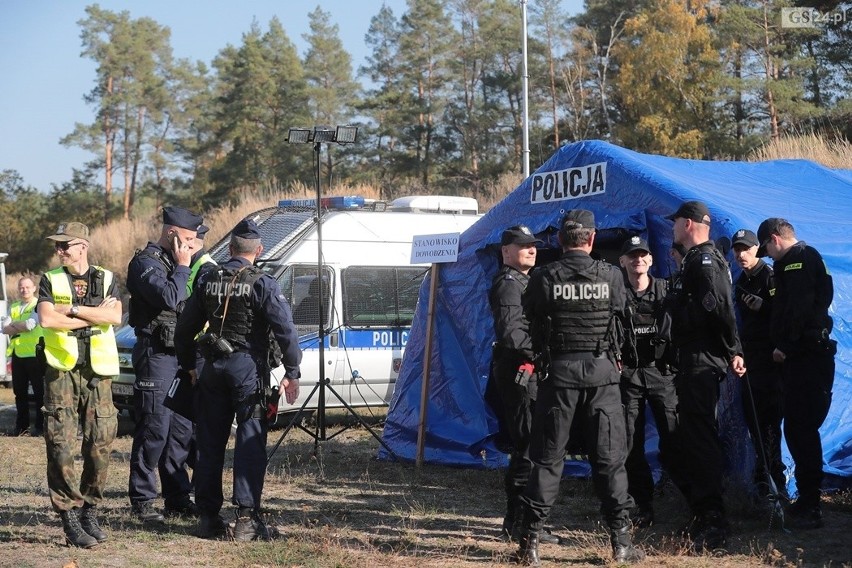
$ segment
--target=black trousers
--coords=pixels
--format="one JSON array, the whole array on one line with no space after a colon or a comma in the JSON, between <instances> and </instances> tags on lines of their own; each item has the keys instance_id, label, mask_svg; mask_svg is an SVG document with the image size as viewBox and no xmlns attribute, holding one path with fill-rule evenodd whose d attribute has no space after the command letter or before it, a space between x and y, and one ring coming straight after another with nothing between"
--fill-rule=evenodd
<instances>
[{"instance_id":1,"label":"black trousers","mask_svg":"<svg viewBox=\"0 0 852 568\"><path fill-rule=\"evenodd\" d=\"M741 392L744 416L755 450L756 460L755 464L754 481L758 487L763 487L762 493L768 493L768 481L766 467L763 461L759 440L763 445L763 453L769 468L769 474L781 494L786 495L786 485L785 468L781 456L781 446L783 410L783 396L780 370L771 370L750 370L741 383Z\"/></svg>"},{"instance_id":2,"label":"black trousers","mask_svg":"<svg viewBox=\"0 0 852 568\"><path fill-rule=\"evenodd\" d=\"M503 411L504 427L509 436L511 443L510 461L504 480L507 502L507 512L511 515L519 497L528 481L532 466L527 454L532 424L532 413L536 401L530 396L529 388L517 385L514 380L517 373L517 365L510 362L496 361L492 368L492 377L496 384Z\"/></svg>"},{"instance_id":3,"label":"black trousers","mask_svg":"<svg viewBox=\"0 0 852 568\"><path fill-rule=\"evenodd\" d=\"M42 411L44 404L44 382L45 364L36 357L27 357L23 358L13 354L11 361L13 390L17 413L15 430L17 435L30 429L30 421L28 387L32 386L36 408L35 425L36 429L44 429L44 419Z\"/></svg>"},{"instance_id":4,"label":"black trousers","mask_svg":"<svg viewBox=\"0 0 852 568\"><path fill-rule=\"evenodd\" d=\"M727 372L718 366L701 364L701 354L691 358L694 365L683 366L684 357L681 353L682 365L675 380L678 398L678 416L681 446L680 451L684 473L690 489L686 496L693 515L700 516L710 512L725 513L722 497L723 458L716 413L719 396L719 384Z\"/></svg>"},{"instance_id":5,"label":"black trousers","mask_svg":"<svg viewBox=\"0 0 852 568\"><path fill-rule=\"evenodd\" d=\"M652 503L654 486L652 473L645 455L646 404L651 410L659 437L659 460L677 487L688 497L689 489L680 464L680 442L678 428L677 405L678 401L673 376L663 376L655 366L636 369L625 369L621 385L622 400L625 412L628 446L628 456L625 463L630 495L639 507L649 507Z\"/></svg>"},{"instance_id":6,"label":"black trousers","mask_svg":"<svg viewBox=\"0 0 852 568\"><path fill-rule=\"evenodd\" d=\"M800 500L813 505L819 502L820 489L823 479L823 455L819 429L827 416L831 402L835 368L834 354L824 353L789 354L782 366L784 397L784 431L789 449L795 464L795 478Z\"/></svg>"},{"instance_id":7,"label":"black trousers","mask_svg":"<svg viewBox=\"0 0 852 568\"><path fill-rule=\"evenodd\" d=\"M592 478L596 493L601 502L601 509L610 528L617 529L627 526L633 502L628 493L627 475L624 466L627 444L619 384L613 384L589 388L554 388L552 378L539 384L529 450L529 456L534 467L521 500L525 506L524 526L527 531L536 533L541 530L557 495L564 465L565 449L568 443L572 422L576 419L581 421L592 468Z\"/></svg>"}]
</instances>

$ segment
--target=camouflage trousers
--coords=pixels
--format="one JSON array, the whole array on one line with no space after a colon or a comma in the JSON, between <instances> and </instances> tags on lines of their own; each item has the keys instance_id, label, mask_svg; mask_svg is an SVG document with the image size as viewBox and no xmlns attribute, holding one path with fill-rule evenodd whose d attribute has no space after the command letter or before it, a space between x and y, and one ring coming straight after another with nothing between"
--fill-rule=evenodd
<instances>
[{"instance_id":1,"label":"camouflage trousers","mask_svg":"<svg viewBox=\"0 0 852 568\"><path fill-rule=\"evenodd\" d=\"M45 373L44 414L45 420L44 431L47 455L47 479L51 502L54 510L60 512L83 506L84 502L95 506L102 500L107 481L111 445L117 433L117 411L113 404L111 389L111 378L102 377L94 389L88 387L89 380L97 375L88 367L76 368L70 371L59 371L48 366ZM75 466L78 426L82 427L82 474L78 477Z\"/></svg>"}]
</instances>

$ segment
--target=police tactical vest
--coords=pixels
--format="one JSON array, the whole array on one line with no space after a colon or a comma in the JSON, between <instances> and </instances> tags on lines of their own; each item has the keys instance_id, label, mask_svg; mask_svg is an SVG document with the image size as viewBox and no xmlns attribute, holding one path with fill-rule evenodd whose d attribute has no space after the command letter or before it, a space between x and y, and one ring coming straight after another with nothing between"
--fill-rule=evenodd
<instances>
[{"instance_id":1,"label":"police tactical vest","mask_svg":"<svg viewBox=\"0 0 852 568\"><path fill-rule=\"evenodd\" d=\"M92 333L89 339L89 353L92 370L99 375L109 377L118 375L119 371L117 348L112 325L93 325L88 328ZM64 372L77 367L79 355L78 339L73 330L67 330L45 328L43 332L46 363L54 368ZM73 305L73 294L67 272L61 267L45 273L51 284L54 305ZM98 266L92 266L97 272L84 300L86 306L96 306L100 304L113 281L113 272Z\"/></svg>"},{"instance_id":2,"label":"police tactical vest","mask_svg":"<svg viewBox=\"0 0 852 568\"><path fill-rule=\"evenodd\" d=\"M626 283L627 293L627 300L630 316L626 326L628 345L623 349L624 365L631 368L648 366L654 363L658 355L654 342L659 340L659 322L664 310L664 301L666 296L667 282L654 277L651 287L640 296L635 293L628 282Z\"/></svg>"},{"instance_id":3,"label":"police tactical vest","mask_svg":"<svg viewBox=\"0 0 852 568\"><path fill-rule=\"evenodd\" d=\"M179 311L164 309L156 313L152 312L150 307L143 303L142 299L132 295L130 301L130 307L129 324L137 330L144 330L160 339L164 346L170 348L174 346L174 332ZM163 265L167 275L173 272L175 265L167 255L159 251L145 250L136 250L134 257L143 256L157 260Z\"/></svg>"},{"instance_id":4,"label":"police tactical vest","mask_svg":"<svg viewBox=\"0 0 852 568\"><path fill-rule=\"evenodd\" d=\"M251 302L254 284L264 274L258 267L248 266L240 269L228 268L221 268L217 270L214 277L204 279L204 301L209 323L209 329L227 339L235 346L244 347L248 346L248 337L252 330L254 312ZM227 300L227 313L224 312Z\"/></svg>"},{"instance_id":5,"label":"police tactical vest","mask_svg":"<svg viewBox=\"0 0 852 568\"><path fill-rule=\"evenodd\" d=\"M11 337L7 349L7 356L15 355L20 358L30 358L35 356L37 343L42 334L42 330L41 326L36 326L32 331L25 331ZM10 309L10 316L13 322L25 321L30 318L37 305L37 298L34 298L28 305L21 302L15 302Z\"/></svg>"},{"instance_id":6,"label":"police tactical vest","mask_svg":"<svg viewBox=\"0 0 852 568\"><path fill-rule=\"evenodd\" d=\"M562 261L553 263L545 267L547 283L551 287L550 310L552 325L549 343L552 354L572 352L594 352L601 353L609 348L605 340L612 315L611 289L609 282L609 271L613 269L605 263L597 261L584 271L569 270Z\"/></svg>"}]
</instances>

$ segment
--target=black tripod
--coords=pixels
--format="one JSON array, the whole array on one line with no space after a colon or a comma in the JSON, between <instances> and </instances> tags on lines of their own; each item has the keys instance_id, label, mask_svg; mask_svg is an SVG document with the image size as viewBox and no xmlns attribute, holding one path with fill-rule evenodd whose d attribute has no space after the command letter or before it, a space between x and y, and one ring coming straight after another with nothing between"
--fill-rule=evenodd
<instances>
[{"instance_id":1,"label":"black tripod","mask_svg":"<svg viewBox=\"0 0 852 568\"><path fill-rule=\"evenodd\" d=\"M396 460L396 455L374 430L365 421L341 396L331 385L325 373L324 348L326 334L324 316L326 312L326 287L323 283L323 264L322 213L320 171L321 142L350 143L355 141L354 134L344 142L339 140L342 127L338 127L337 131L317 127L305 138L304 142L314 142L316 186L316 217L318 252L317 271L318 295L318 342L319 372L318 381L298 411L292 418L267 456L267 465L288 433L296 426L311 436L314 440L315 454L319 449L319 443L332 439L351 426L347 425L331 435L327 435L326 412L326 390L330 391L346 409L387 451ZM316 413L317 415L316 428L313 432L302 425L301 420L306 407L316 394L318 396ZM294 138L292 128L290 135L291 142Z\"/></svg>"},{"instance_id":2,"label":"black tripod","mask_svg":"<svg viewBox=\"0 0 852 568\"><path fill-rule=\"evenodd\" d=\"M757 442L759 456L762 461L767 480L769 491L768 499L770 504L770 511L769 528L772 528L774 519L777 517L780 522L781 531L788 532L784 525L785 521L784 510L784 500L771 474L770 466L760 430L760 425L759 418L754 400L754 396L748 373L742 376L749 394L750 405L755 423L755 431Z\"/></svg>"}]
</instances>

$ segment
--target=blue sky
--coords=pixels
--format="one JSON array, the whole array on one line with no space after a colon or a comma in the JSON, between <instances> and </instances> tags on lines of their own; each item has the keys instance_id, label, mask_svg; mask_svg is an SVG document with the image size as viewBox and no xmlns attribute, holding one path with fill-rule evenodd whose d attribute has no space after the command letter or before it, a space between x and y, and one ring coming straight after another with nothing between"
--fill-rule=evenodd
<instances>
[{"instance_id":1,"label":"blue sky","mask_svg":"<svg viewBox=\"0 0 852 568\"><path fill-rule=\"evenodd\" d=\"M26 184L47 192L52 182L58 184L71 179L72 167L79 167L93 156L86 151L61 146L58 141L73 130L76 122L88 123L93 120L93 110L83 102L83 95L93 88L95 63L80 57L81 47L77 22L85 17L84 8L95 1L67 0L0 0L0 170L11 169L19 171ZM318 5L331 14L345 48L353 55L353 72L363 63L366 53L364 38L372 18L384 2L398 18L407 8L404 0L99 0L100 8L117 12L128 10L133 18L148 17L171 29L171 43L175 57L210 62L226 44L238 45L255 19L264 30L273 16L277 16L303 56L306 44L301 36L309 31L308 14ZM581 0L567 0L566 5L580 7Z\"/></svg>"}]
</instances>

